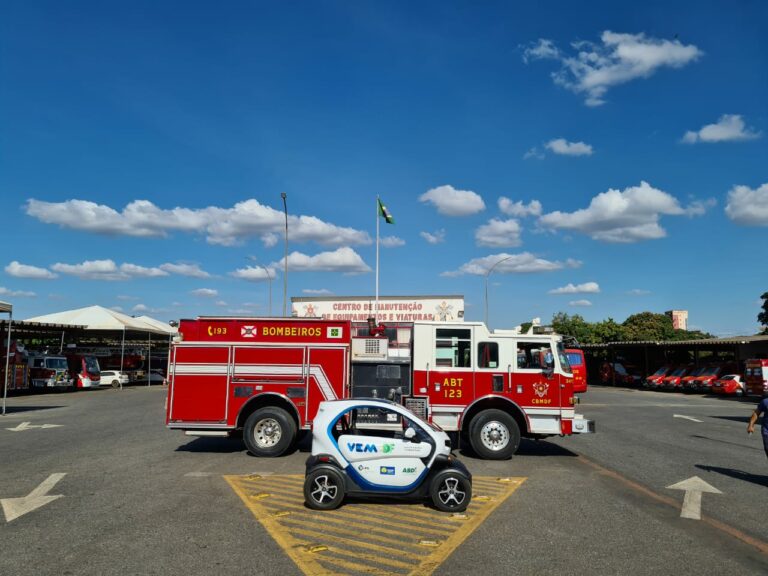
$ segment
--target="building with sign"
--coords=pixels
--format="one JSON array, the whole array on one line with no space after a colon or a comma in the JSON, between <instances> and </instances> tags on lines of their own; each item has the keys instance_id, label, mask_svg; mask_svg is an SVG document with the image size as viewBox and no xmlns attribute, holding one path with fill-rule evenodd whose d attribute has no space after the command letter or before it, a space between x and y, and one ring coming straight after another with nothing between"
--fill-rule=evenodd
<instances>
[{"instance_id":1,"label":"building with sign","mask_svg":"<svg viewBox=\"0 0 768 576\"><path fill-rule=\"evenodd\" d=\"M464 297L460 295L433 296L379 296L377 315L375 297L365 296L291 297L292 317L314 317L329 320L348 320L352 322L353 336L365 336L371 334L372 325L368 323L370 318L378 318L376 335L385 336L389 342L389 357L409 357L413 322L420 321L464 322Z\"/></svg>"}]
</instances>

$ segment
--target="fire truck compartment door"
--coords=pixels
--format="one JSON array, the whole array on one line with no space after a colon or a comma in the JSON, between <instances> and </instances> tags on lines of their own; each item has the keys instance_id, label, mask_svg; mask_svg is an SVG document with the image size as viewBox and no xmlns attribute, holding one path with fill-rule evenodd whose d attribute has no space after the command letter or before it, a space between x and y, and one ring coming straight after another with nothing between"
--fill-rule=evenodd
<instances>
[{"instance_id":1,"label":"fire truck compartment door","mask_svg":"<svg viewBox=\"0 0 768 576\"><path fill-rule=\"evenodd\" d=\"M348 472L357 482L367 489L391 490L393 488L410 489L420 482L427 469L424 463L431 453L433 448L431 444L425 441L419 442L397 438L386 438L350 434L339 436L338 443L340 452L349 463Z\"/></svg>"},{"instance_id":2,"label":"fire truck compartment door","mask_svg":"<svg viewBox=\"0 0 768 576\"><path fill-rule=\"evenodd\" d=\"M176 347L174 352L171 406L169 417L171 422L214 423L226 424L227 410L227 396L230 348L226 346L182 346Z\"/></svg>"}]
</instances>

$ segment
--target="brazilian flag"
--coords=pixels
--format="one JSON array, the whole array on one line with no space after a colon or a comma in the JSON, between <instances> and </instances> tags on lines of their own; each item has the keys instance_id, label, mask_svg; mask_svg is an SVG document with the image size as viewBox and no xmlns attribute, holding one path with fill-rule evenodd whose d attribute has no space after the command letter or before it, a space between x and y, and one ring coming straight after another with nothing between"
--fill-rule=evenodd
<instances>
[{"instance_id":1,"label":"brazilian flag","mask_svg":"<svg viewBox=\"0 0 768 576\"><path fill-rule=\"evenodd\" d=\"M393 217L386 207L382 202L380 198L378 198L378 205L379 215L383 217L388 224L394 224L394 219Z\"/></svg>"}]
</instances>

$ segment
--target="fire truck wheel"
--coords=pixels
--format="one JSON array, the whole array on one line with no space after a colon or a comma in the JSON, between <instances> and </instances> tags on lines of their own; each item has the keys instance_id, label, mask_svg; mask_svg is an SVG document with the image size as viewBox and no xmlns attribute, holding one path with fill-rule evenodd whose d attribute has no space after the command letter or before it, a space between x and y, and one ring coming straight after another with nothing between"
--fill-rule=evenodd
<instances>
[{"instance_id":1,"label":"fire truck wheel","mask_svg":"<svg viewBox=\"0 0 768 576\"><path fill-rule=\"evenodd\" d=\"M275 457L284 454L292 445L296 435L296 424L285 410L277 407L265 407L257 410L249 416L245 423L243 437L247 448L254 456Z\"/></svg>"},{"instance_id":2,"label":"fire truck wheel","mask_svg":"<svg viewBox=\"0 0 768 576\"><path fill-rule=\"evenodd\" d=\"M470 443L475 453L483 459L497 460L508 459L517 451L521 437L519 427L514 419L506 412L495 409L489 409L481 412L474 417L470 425Z\"/></svg>"},{"instance_id":3,"label":"fire truck wheel","mask_svg":"<svg viewBox=\"0 0 768 576\"><path fill-rule=\"evenodd\" d=\"M306 475L304 486L304 495L307 506L313 509L320 510L330 510L338 508L344 498L345 492L345 486L343 477L338 471L329 466L324 466L313 470Z\"/></svg>"},{"instance_id":4,"label":"fire truck wheel","mask_svg":"<svg viewBox=\"0 0 768 576\"><path fill-rule=\"evenodd\" d=\"M471 499L472 493L471 481L463 474L457 470L447 469L436 474L430 485L430 496L435 507L439 510L446 512L462 512L466 509Z\"/></svg>"}]
</instances>

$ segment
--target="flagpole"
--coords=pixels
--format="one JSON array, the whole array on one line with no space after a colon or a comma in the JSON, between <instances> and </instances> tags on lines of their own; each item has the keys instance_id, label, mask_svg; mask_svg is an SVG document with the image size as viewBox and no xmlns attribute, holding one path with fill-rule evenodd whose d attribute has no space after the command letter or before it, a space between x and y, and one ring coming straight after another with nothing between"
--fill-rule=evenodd
<instances>
[{"instance_id":1,"label":"flagpole","mask_svg":"<svg viewBox=\"0 0 768 576\"><path fill-rule=\"evenodd\" d=\"M375 295L375 313L376 325L378 325L379 301L379 237L380 217L379 213L380 199L377 194L376 207L376 250Z\"/></svg>"}]
</instances>

